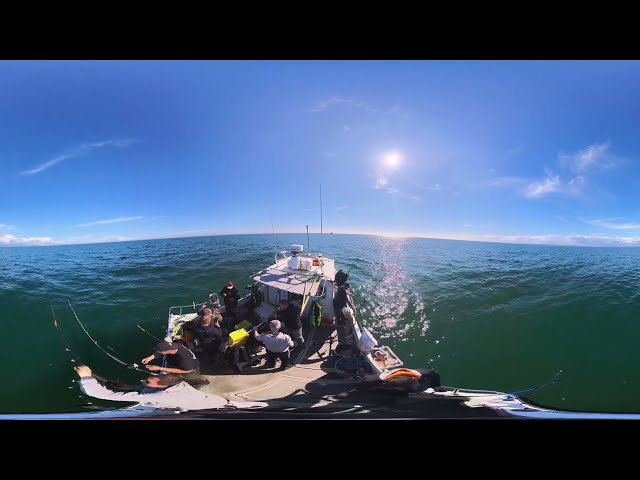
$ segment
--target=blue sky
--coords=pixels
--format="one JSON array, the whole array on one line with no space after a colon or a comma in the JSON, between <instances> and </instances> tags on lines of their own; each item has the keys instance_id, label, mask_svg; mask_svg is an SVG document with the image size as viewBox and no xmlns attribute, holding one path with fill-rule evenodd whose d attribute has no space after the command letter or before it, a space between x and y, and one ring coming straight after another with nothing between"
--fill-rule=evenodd
<instances>
[{"instance_id":1,"label":"blue sky","mask_svg":"<svg viewBox=\"0 0 640 480\"><path fill-rule=\"evenodd\" d=\"M3 191L0 207L0 246L61 244L232 233L271 232L271 219L277 232L319 231L319 188L322 183L325 231L569 245L640 245L640 215L637 211L640 189L640 88L640 62L386 61L166 61L24 62L0 61L0 175Z\"/></svg>"}]
</instances>

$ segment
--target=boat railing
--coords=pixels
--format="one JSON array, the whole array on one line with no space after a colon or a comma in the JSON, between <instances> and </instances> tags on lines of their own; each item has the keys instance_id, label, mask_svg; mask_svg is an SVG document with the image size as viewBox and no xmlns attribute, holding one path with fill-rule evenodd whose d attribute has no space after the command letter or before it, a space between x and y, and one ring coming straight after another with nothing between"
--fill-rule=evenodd
<instances>
[{"instance_id":1,"label":"boat railing","mask_svg":"<svg viewBox=\"0 0 640 480\"><path fill-rule=\"evenodd\" d=\"M191 308L196 311L203 305L214 307L219 307L220 303L219 298L217 293L212 293L207 301L199 302L192 302L192 304L186 305L171 306L169 309L169 318L172 315L183 315L183 309ZM212 300L213 297L216 300Z\"/></svg>"}]
</instances>

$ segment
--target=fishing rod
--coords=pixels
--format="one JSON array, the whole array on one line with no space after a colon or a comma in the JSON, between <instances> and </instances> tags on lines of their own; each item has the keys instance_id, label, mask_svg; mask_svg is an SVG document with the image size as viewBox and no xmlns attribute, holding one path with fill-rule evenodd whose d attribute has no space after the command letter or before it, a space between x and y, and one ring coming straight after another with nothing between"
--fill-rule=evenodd
<instances>
[{"instance_id":1,"label":"fishing rod","mask_svg":"<svg viewBox=\"0 0 640 480\"><path fill-rule=\"evenodd\" d=\"M161 339L151 334L138 324L137 327L148 335L155 339L159 341L161 341Z\"/></svg>"},{"instance_id":2,"label":"fishing rod","mask_svg":"<svg viewBox=\"0 0 640 480\"><path fill-rule=\"evenodd\" d=\"M389 273L385 273L381 279L369 290L369 293L372 293L380 284L386 277L388 274ZM367 299L366 298L362 298L362 300L355 305L355 309L356 308L360 307L363 303L367 301Z\"/></svg>"},{"instance_id":3,"label":"fishing rod","mask_svg":"<svg viewBox=\"0 0 640 480\"><path fill-rule=\"evenodd\" d=\"M506 392L511 395L516 395L524 393L533 392L554 384L559 382L561 380L557 380L557 379L563 371L562 368L550 381L542 385L522 390L510 392Z\"/></svg>"},{"instance_id":4,"label":"fishing rod","mask_svg":"<svg viewBox=\"0 0 640 480\"><path fill-rule=\"evenodd\" d=\"M70 361L74 363L81 363L79 358L74 354L69 345L68 341L61 328L57 320L53 306L50 300L50 304L52 312L54 322L54 326L60 334L64 344L65 344L65 350L71 355Z\"/></svg>"},{"instance_id":5,"label":"fishing rod","mask_svg":"<svg viewBox=\"0 0 640 480\"><path fill-rule=\"evenodd\" d=\"M129 364L119 359L110 353L100 346L96 340L91 336L78 317L70 301L67 300L70 307L77 321L83 330L92 342L102 351L108 356L120 364L125 366L130 369L136 370L145 374L149 374L150 372L143 370L139 369L136 363Z\"/></svg>"},{"instance_id":6,"label":"fishing rod","mask_svg":"<svg viewBox=\"0 0 640 480\"><path fill-rule=\"evenodd\" d=\"M54 326L59 333L65 346L65 350L71 355L70 361L79 365L85 364L81 360L78 355L73 352L66 337L63 332L61 327L56 317L54 308L50 300L50 304L54 321ZM104 384L110 384L116 387L120 387L124 384L118 380L109 380L101 376L94 372L92 372L92 376L96 378L99 381ZM150 373L151 375L155 374Z\"/></svg>"}]
</instances>

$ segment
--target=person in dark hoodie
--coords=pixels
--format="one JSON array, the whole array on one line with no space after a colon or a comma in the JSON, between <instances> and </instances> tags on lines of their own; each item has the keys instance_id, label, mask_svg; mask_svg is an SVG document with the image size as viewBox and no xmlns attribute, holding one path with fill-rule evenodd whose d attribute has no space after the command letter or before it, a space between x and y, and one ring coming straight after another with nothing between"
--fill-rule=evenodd
<instances>
[{"instance_id":1,"label":"person in dark hoodie","mask_svg":"<svg viewBox=\"0 0 640 480\"><path fill-rule=\"evenodd\" d=\"M222 317L218 314L214 313L211 308L203 308L200 316L193 321L192 329L194 335L200 342L209 355L212 361L217 360L220 356L221 350L221 346L228 338L228 331L221 326Z\"/></svg>"},{"instance_id":2,"label":"person in dark hoodie","mask_svg":"<svg viewBox=\"0 0 640 480\"><path fill-rule=\"evenodd\" d=\"M227 286L224 287L220 292L223 298L226 311L227 315L235 319L235 311L238 301L240 298L238 291L234 286L233 282L229 281Z\"/></svg>"},{"instance_id":3,"label":"person in dark hoodie","mask_svg":"<svg viewBox=\"0 0 640 480\"><path fill-rule=\"evenodd\" d=\"M286 299L282 299L279 303L279 307L275 316L285 327L285 331L296 343L296 348L304 344L304 339L302 335L302 324L298 309Z\"/></svg>"},{"instance_id":4,"label":"person in dark hoodie","mask_svg":"<svg viewBox=\"0 0 640 480\"><path fill-rule=\"evenodd\" d=\"M339 269L337 273L336 271L335 278L335 285L338 287L342 286L347 281L348 277L348 273L345 272L341 269Z\"/></svg>"}]
</instances>

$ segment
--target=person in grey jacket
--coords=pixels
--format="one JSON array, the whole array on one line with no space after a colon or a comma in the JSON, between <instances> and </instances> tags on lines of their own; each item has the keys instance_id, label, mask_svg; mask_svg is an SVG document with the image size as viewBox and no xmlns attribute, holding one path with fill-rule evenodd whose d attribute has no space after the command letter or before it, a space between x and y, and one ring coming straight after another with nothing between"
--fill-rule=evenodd
<instances>
[{"instance_id":1,"label":"person in grey jacket","mask_svg":"<svg viewBox=\"0 0 640 480\"><path fill-rule=\"evenodd\" d=\"M85 394L96 398L115 401L132 402L151 407L187 410L218 409L232 408L247 409L265 408L269 405L264 402L241 402L229 401L222 397L217 395L205 393L192 387L179 376L171 374L152 376L142 381L144 386L141 392L117 392L110 390L102 385L93 377L91 369L86 365L76 366L75 370L80 378L80 388Z\"/></svg>"}]
</instances>

